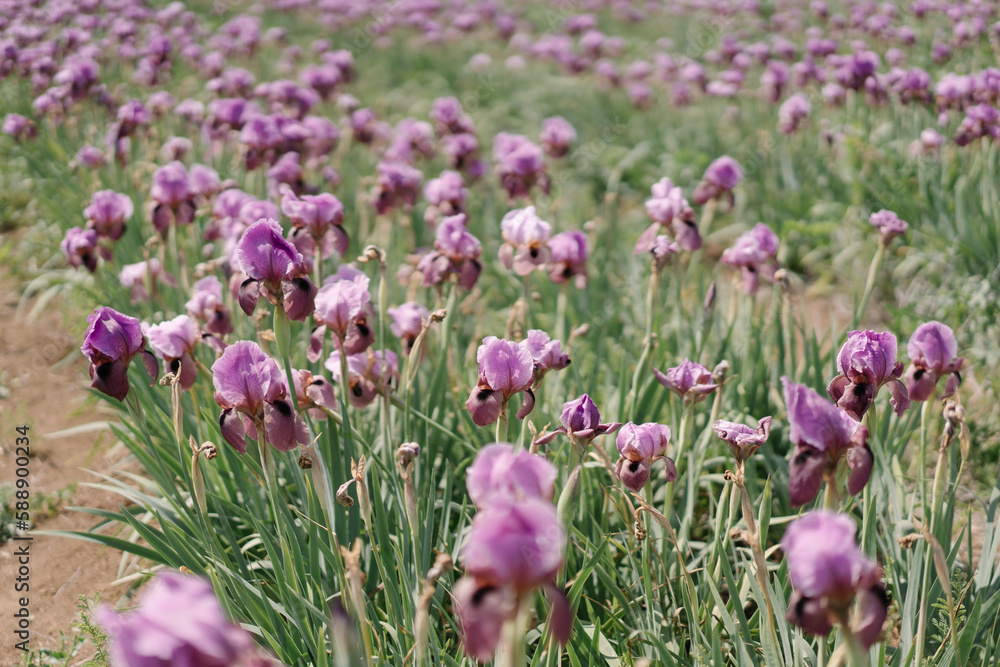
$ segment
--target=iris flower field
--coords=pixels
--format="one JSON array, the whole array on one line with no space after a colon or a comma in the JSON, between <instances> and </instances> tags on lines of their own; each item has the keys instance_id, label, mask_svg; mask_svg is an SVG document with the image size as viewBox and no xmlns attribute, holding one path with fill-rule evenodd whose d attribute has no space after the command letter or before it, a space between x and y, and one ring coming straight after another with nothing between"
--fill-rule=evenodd
<instances>
[{"instance_id":1,"label":"iris flower field","mask_svg":"<svg viewBox=\"0 0 1000 667\"><path fill-rule=\"evenodd\" d=\"M550 666L899 666L1000 664L1000 50L1000 4L990 0L886 2L867 0L215 0L0 0L0 262L33 312L58 311L85 361L73 379L96 418L107 419L127 470L100 476L80 468L79 481L115 493L114 509L76 505L80 530L4 529L4 539L56 540L68 560L81 539L122 554L119 574L132 584L85 611L71 650L10 650L10 663L144 667L447 665ZM13 452L2 481L13 490Z\"/></svg>"}]
</instances>

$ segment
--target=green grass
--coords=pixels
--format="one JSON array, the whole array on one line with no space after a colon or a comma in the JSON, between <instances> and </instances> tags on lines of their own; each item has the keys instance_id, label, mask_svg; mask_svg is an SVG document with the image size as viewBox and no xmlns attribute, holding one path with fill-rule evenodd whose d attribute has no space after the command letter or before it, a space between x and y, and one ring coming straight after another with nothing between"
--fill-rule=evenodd
<instances>
[{"instance_id":1,"label":"green grass","mask_svg":"<svg viewBox=\"0 0 1000 667\"><path fill-rule=\"evenodd\" d=\"M823 392L850 321L819 325L816 316L859 301L878 235L867 223L870 212L889 207L912 225L906 237L892 245L863 326L894 331L902 349L916 325L933 318L953 326L967 364L962 392L973 442L959 480L959 453L951 451L940 541L960 616L958 642L950 639L947 599L922 542L908 549L898 543L922 517L919 466L919 406L897 419L880 397L872 445L877 458L865 505L847 497L841 507L858 520L866 551L882 564L893 605L887 630L894 639L872 649L872 664L910 665L921 613L929 626L923 655L932 664L991 664L1000 649L1000 571L995 564L1000 535L999 429L993 380L1000 368L997 333L1000 224L996 146L945 147L939 159L912 159L907 145L937 118L929 109L869 106L854 97L841 109L815 107L811 122L790 138L777 133L776 108L749 95L673 109L662 87L652 111L634 111L623 91L602 92L590 77L566 78L555 64L531 62L521 71L502 67L508 52L481 34L438 48L416 48L414 33L404 31L389 45L356 51L358 81L346 89L392 123L408 115L425 119L436 96L457 95L475 120L484 158L498 130L537 135L543 117L563 114L581 134L574 153L550 167L554 193L531 200L556 230L587 228L591 251L587 290L566 289L564 320L556 316L560 289L539 272L530 277L532 325L552 333L589 325L588 333L571 339L571 366L545 379L530 419L538 430L557 421L563 402L589 392L606 420L660 421L679 434L683 406L647 373L631 386L647 323L648 261L633 254L633 243L648 223L643 204L653 183L667 175L689 195L712 158L729 153L748 171L731 211L717 215L704 247L666 268L656 307L660 324L649 367L664 370L687 357L711 367L725 359L731 370L720 400L697 405L671 506L678 544L647 518L644 544L633 536L633 500L594 457L585 466L561 579L576 613L573 636L563 655L549 649L542 603L527 635L532 665L631 665L646 657L660 664L812 665L824 642L804 636L783 619L791 588L777 542L795 515L788 501L788 427L778 379L784 374ZM439 552L458 556L473 510L464 487L466 469L494 430L476 428L462 405L476 381L475 349L485 335L502 335L523 283L497 263L500 217L513 206L490 175L470 187L469 228L483 243L484 271L471 295L460 293L446 321L432 328L407 404L350 411L352 442L331 422L312 422L320 479L297 467L297 453L276 456L279 493L275 505L254 476L263 476L255 444L241 457L221 440L210 378L203 375L183 398L183 434L219 443L219 458L201 461L209 512L199 513L191 495L190 454L175 445L169 392L134 369L131 381L142 415L125 413L116 433L142 465L142 476L98 481L121 496L121 510L89 510L97 523L85 537L134 554L147 566L184 567L211 579L227 613L248 624L260 643L289 665L333 665L330 607L343 606L341 548L361 539L366 616L378 664L402 664L411 650L421 582ZM2 251L36 290L90 307L104 304L153 324L181 313L188 294L164 287L158 300L134 303L116 278L119 267L141 260L152 229L144 210L158 142L186 128L169 116L133 142L131 165L73 174L65 165L82 143L100 141L109 120L102 110L85 102L71 125L41 125L39 140L21 145L0 137L0 181L16 184L0 198L0 222L28 228ZM388 254L387 306L414 296L392 279L414 245L430 244L420 205L411 213L376 219L366 200L377 156L345 141L334 156L353 257L372 241ZM747 544L729 535L739 521L724 474L734 463L710 428L712 419L757 419L774 415L771 439L747 465L747 489L760 514L776 618L776 645L762 631L762 600ZM114 256L93 278L63 268L58 243L64 230L79 224L91 192L105 187L129 194L137 211ZM744 296L733 282L734 270L716 262L723 248L759 220L783 239L777 259L791 274L792 293L765 286L756 298ZM628 55L646 58L655 39L669 35L683 52L706 25L706 17L659 18L634 27L601 14L602 28L626 37ZM450 596L454 572L442 576L430 604L430 664L465 664ZM333 495L363 453L374 520L368 529L355 508L333 506L331 531L318 493ZM405 437L422 445L414 475L421 523L412 539L392 454ZM332 36L304 16L266 12L264 26L281 25L304 47L320 35L339 47L354 44L356 28ZM0 113L28 110L31 96L25 81L0 82ZM167 87L175 96L203 98L201 76L178 64ZM280 76L272 49L233 64L254 70L259 82ZM261 197L263 181L226 157L212 165ZM569 445L557 439L548 455L560 470L557 494L569 472ZM304 368L308 325L293 324L293 365ZM966 520L969 510L986 519L970 560L958 548L973 541ZM145 96L123 67L109 75L127 95ZM494 65L478 75L463 66L479 50L491 54ZM446 306L447 294L419 288L415 297L431 309ZM200 256L198 237L180 229L181 250L188 258ZM669 492L655 470L651 505L663 509ZM531 437L527 425L512 420L509 440L525 446ZM255 326L236 309L237 339L256 337ZM701 305L712 280L720 289L713 313ZM445 167L439 157L419 165L428 179ZM943 423L935 408L927 440L936 443ZM920 64L933 24L911 51ZM374 297L381 286L376 267L366 264ZM960 66L986 66L972 48ZM843 136L831 145L820 137L821 127ZM614 459L614 442L606 437L596 442ZM549 17L538 7L528 14L545 26ZM178 259L167 252L166 269L179 273ZM399 343L388 336L375 343L399 351ZM212 351L202 346L198 359L211 366ZM635 410L625 414L629 390L636 392ZM203 210L194 224L199 231L211 217ZM340 118L331 102L317 112ZM214 26L230 15L209 15Z\"/></svg>"}]
</instances>

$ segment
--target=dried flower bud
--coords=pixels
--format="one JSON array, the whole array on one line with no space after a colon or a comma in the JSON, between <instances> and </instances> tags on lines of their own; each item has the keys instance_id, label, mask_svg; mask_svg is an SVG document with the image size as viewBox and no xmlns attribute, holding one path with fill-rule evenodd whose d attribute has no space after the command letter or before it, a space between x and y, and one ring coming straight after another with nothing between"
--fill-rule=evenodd
<instances>
[{"instance_id":1,"label":"dried flower bud","mask_svg":"<svg viewBox=\"0 0 1000 667\"><path fill-rule=\"evenodd\" d=\"M301 469L306 470L313 468L313 460L311 454L308 452L302 451L298 459L298 465Z\"/></svg>"},{"instance_id":2,"label":"dried flower bud","mask_svg":"<svg viewBox=\"0 0 1000 667\"><path fill-rule=\"evenodd\" d=\"M352 479L339 486L336 496L336 501L341 505L345 507L352 507L355 503L354 499L350 496L349 491L350 485L356 481Z\"/></svg>"},{"instance_id":3,"label":"dried flower bud","mask_svg":"<svg viewBox=\"0 0 1000 667\"><path fill-rule=\"evenodd\" d=\"M576 338L582 338L586 337L589 333L590 329L590 325L588 323L584 323L574 329L571 333L571 339Z\"/></svg>"},{"instance_id":4,"label":"dried flower bud","mask_svg":"<svg viewBox=\"0 0 1000 667\"><path fill-rule=\"evenodd\" d=\"M711 317L715 309L715 304L717 297L717 287L715 281L712 281L707 292L704 300L703 307L706 319Z\"/></svg>"},{"instance_id":5,"label":"dried flower bud","mask_svg":"<svg viewBox=\"0 0 1000 667\"><path fill-rule=\"evenodd\" d=\"M384 261L385 257L385 252L378 246L371 244L366 246L361 256L359 256L357 261L361 263L366 263L370 261Z\"/></svg>"},{"instance_id":6,"label":"dried flower bud","mask_svg":"<svg viewBox=\"0 0 1000 667\"><path fill-rule=\"evenodd\" d=\"M366 460L363 454L356 462L352 457L351 464L351 474L354 480L363 485L363 481L366 465Z\"/></svg>"},{"instance_id":7,"label":"dried flower bud","mask_svg":"<svg viewBox=\"0 0 1000 667\"><path fill-rule=\"evenodd\" d=\"M723 360L712 370L712 380L717 384L723 384L726 378L730 366L727 361Z\"/></svg>"},{"instance_id":8,"label":"dried flower bud","mask_svg":"<svg viewBox=\"0 0 1000 667\"><path fill-rule=\"evenodd\" d=\"M413 441L408 443L403 443L397 450L395 456L396 466L400 476L405 479L409 478L412 473L415 460L419 454L420 450L420 446Z\"/></svg>"},{"instance_id":9,"label":"dried flower bud","mask_svg":"<svg viewBox=\"0 0 1000 667\"><path fill-rule=\"evenodd\" d=\"M218 449L216 445L212 442L204 442L199 450L199 451L206 459L211 460L217 458L218 454Z\"/></svg>"},{"instance_id":10,"label":"dried flower bud","mask_svg":"<svg viewBox=\"0 0 1000 667\"><path fill-rule=\"evenodd\" d=\"M447 309L439 309L430 313L429 318L429 322L434 323L443 321L447 315L448 312Z\"/></svg>"},{"instance_id":11,"label":"dried flower bud","mask_svg":"<svg viewBox=\"0 0 1000 667\"><path fill-rule=\"evenodd\" d=\"M158 386L172 386L176 380L177 376L172 372L168 372L158 380Z\"/></svg>"},{"instance_id":12,"label":"dried flower bud","mask_svg":"<svg viewBox=\"0 0 1000 667\"><path fill-rule=\"evenodd\" d=\"M647 536L647 531L644 526L641 517L641 509L637 509L634 514L633 535L637 542L641 542L645 540Z\"/></svg>"},{"instance_id":13,"label":"dried flower bud","mask_svg":"<svg viewBox=\"0 0 1000 667\"><path fill-rule=\"evenodd\" d=\"M433 566L427 573L427 581L432 582L437 580L441 576L452 569L453 565L453 561L451 555L447 553L440 553L437 557Z\"/></svg>"}]
</instances>

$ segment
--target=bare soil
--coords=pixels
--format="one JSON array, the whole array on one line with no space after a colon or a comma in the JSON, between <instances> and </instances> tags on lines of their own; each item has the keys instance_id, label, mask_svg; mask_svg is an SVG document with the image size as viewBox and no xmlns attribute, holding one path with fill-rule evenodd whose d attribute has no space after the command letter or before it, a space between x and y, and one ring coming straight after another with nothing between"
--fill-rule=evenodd
<instances>
[{"instance_id":1,"label":"bare soil","mask_svg":"<svg viewBox=\"0 0 1000 667\"><path fill-rule=\"evenodd\" d=\"M45 436L114 416L100 413L86 390L87 362L79 352L80 342L68 334L53 307L32 321L17 310L20 292L12 278L0 273L0 381L10 392L0 400L0 483L10 483L15 479L15 427L28 425L30 442L30 490L33 497L63 495L62 507L46 517L36 510L33 529L85 531L100 520L94 516L66 509L67 505L117 509L119 496L85 485L100 480L86 469L111 475L128 453L107 429L54 438ZM23 595L30 599L30 649L60 647L60 632L70 633L79 596L100 593L107 603L114 605L130 587L111 584L119 577L120 552L94 543L60 537L29 534L31 541L7 542L0 549L0 666L23 664L24 653L14 648L17 601ZM15 550L26 544L30 547L30 592L14 593L18 564ZM80 663L93 650L83 650L70 664Z\"/></svg>"}]
</instances>

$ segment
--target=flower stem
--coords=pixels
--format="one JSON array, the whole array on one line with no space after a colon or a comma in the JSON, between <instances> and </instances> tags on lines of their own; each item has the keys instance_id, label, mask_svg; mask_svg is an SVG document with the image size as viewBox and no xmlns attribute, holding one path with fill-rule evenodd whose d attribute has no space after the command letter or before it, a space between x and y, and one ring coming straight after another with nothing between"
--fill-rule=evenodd
<instances>
[{"instance_id":1,"label":"flower stem","mask_svg":"<svg viewBox=\"0 0 1000 667\"><path fill-rule=\"evenodd\" d=\"M283 363L289 394L288 400L294 412L299 412L298 400L296 395L290 358L290 342L291 332L290 321L282 306L278 305L274 308L273 325L276 346Z\"/></svg>"},{"instance_id":2,"label":"flower stem","mask_svg":"<svg viewBox=\"0 0 1000 667\"><path fill-rule=\"evenodd\" d=\"M527 333L531 327L530 306L531 295L530 280L531 273L523 277L523 297L524 301L523 320L523 335L527 337Z\"/></svg>"},{"instance_id":3,"label":"flower stem","mask_svg":"<svg viewBox=\"0 0 1000 667\"><path fill-rule=\"evenodd\" d=\"M833 474L825 474L825 480L826 484L824 493L823 508L830 511L835 512L839 511L840 500L836 485L836 480Z\"/></svg>"},{"instance_id":4,"label":"flower stem","mask_svg":"<svg viewBox=\"0 0 1000 667\"><path fill-rule=\"evenodd\" d=\"M507 408L506 402L504 402L500 416L496 423L495 438L495 442L501 443L507 441L508 431Z\"/></svg>"},{"instance_id":5,"label":"flower stem","mask_svg":"<svg viewBox=\"0 0 1000 667\"><path fill-rule=\"evenodd\" d=\"M855 635L848 626L844 626L844 639L846 643L850 667L868 667L868 661L866 653Z\"/></svg>"},{"instance_id":6,"label":"flower stem","mask_svg":"<svg viewBox=\"0 0 1000 667\"><path fill-rule=\"evenodd\" d=\"M530 609L519 601L516 614L505 622L503 627L502 644L501 650L496 663L499 667L525 667L526 663L525 642L526 626Z\"/></svg>"},{"instance_id":7,"label":"flower stem","mask_svg":"<svg viewBox=\"0 0 1000 667\"><path fill-rule=\"evenodd\" d=\"M766 624L771 640L775 647L779 646L775 630L773 606L769 591L766 560L762 549L760 531L754 512L750 497L743 480L743 464L739 462L739 468L735 477L735 483L739 489L741 497L741 505L744 521L747 527L747 537L753 554L755 575L765 601L767 617Z\"/></svg>"},{"instance_id":8,"label":"flower stem","mask_svg":"<svg viewBox=\"0 0 1000 667\"><path fill-rule=\"evenodd\" d=\"M640 383L646 372L654 345L654 334L657 330L658 316L657 302L661 279L661 271L654 261L650 278L646 304L648 316L644 347L634 373L630 390L626 400L627 407L625 414L630 416L634 421Z\"/></svg>"},{"instance_id":9,"label":"flower stem","mask_svg":"<svg viewBox=\"0 0 1000 667\"><path fill-rule=\"evenodd\" d=\"M688 430L695 404L691 404L684 406L676 442L675 457L674 461L677 472L677 480L666 492L666 499L663 513L669 522L672 515L673 501L676 489L686 471L683 462L687 446L688 434Z\"/></svg>"},{"instance_id":10,"label":"flower stem","mask_svg":"<svg viewBox=\"0 0 1000 667\"><path fill-rule=\"evenodd\" d=\"M556 314L556 339L561 341L564 345L567 343L566 336L567 323L566 318L567 300L568 300L567 294L568 288L566 284L561 285L557 295Z\"/></svg>"},{"instance_id":11,"label":"flower stem","mask_svg":"<svg viewBox=\"0 0 1000 667\"><path fill-rule=\"evenodd\" d=\"M579 442L570 434L570 458L569 473L567 481L560 494L557 505L557 515L565 527L570 525L573 511L579 504L574 502L577 494L577 490L580 486L579 481L582 474L582 465L586 450L585 446Z\"/></svg>"},{"instance_id":12,"label":"flower stem","mask_svg":"<svg viewBox=\"0 0 1000 667\"><path fill-rule=\"evenodd\" d=\"M864 291L860 301L852 319L852 328L856 328L864 314L875 286L879 271L884 259L886 251L886 245L880 241L877 249L870 266Z\"/></svg>"},{"instance_id":13,"label":"flower stem","mask_svg":"<svg viewBox=\"0 0 1000 667\"><path fill-rule=\"evenodd\" d=\"M343 347L343 340L339 340L340 360L340 380L341 396L340 400L342 423L342 433L344 441L343 452L352 455L354 450L351 426L348 414L348 407L349 403L348 399L349 387L348 366L347 357Z\"/></svg>"},{"instance_id":14,"label":"flower stem","mask_svg":"<svg viewBox=\"0 0 1000 667\"><path fill-rule=\"evenodd\" d=\"M929 507L927 503L926 476L926 461L927 435L929 426L931 405L931 401L927 399L922 407L920 421L920 446L918 454L918 464L919 468L917 473L919 482L921 502L923 507L923 516L929 516Z\"/></svg>"}]
</instances>

